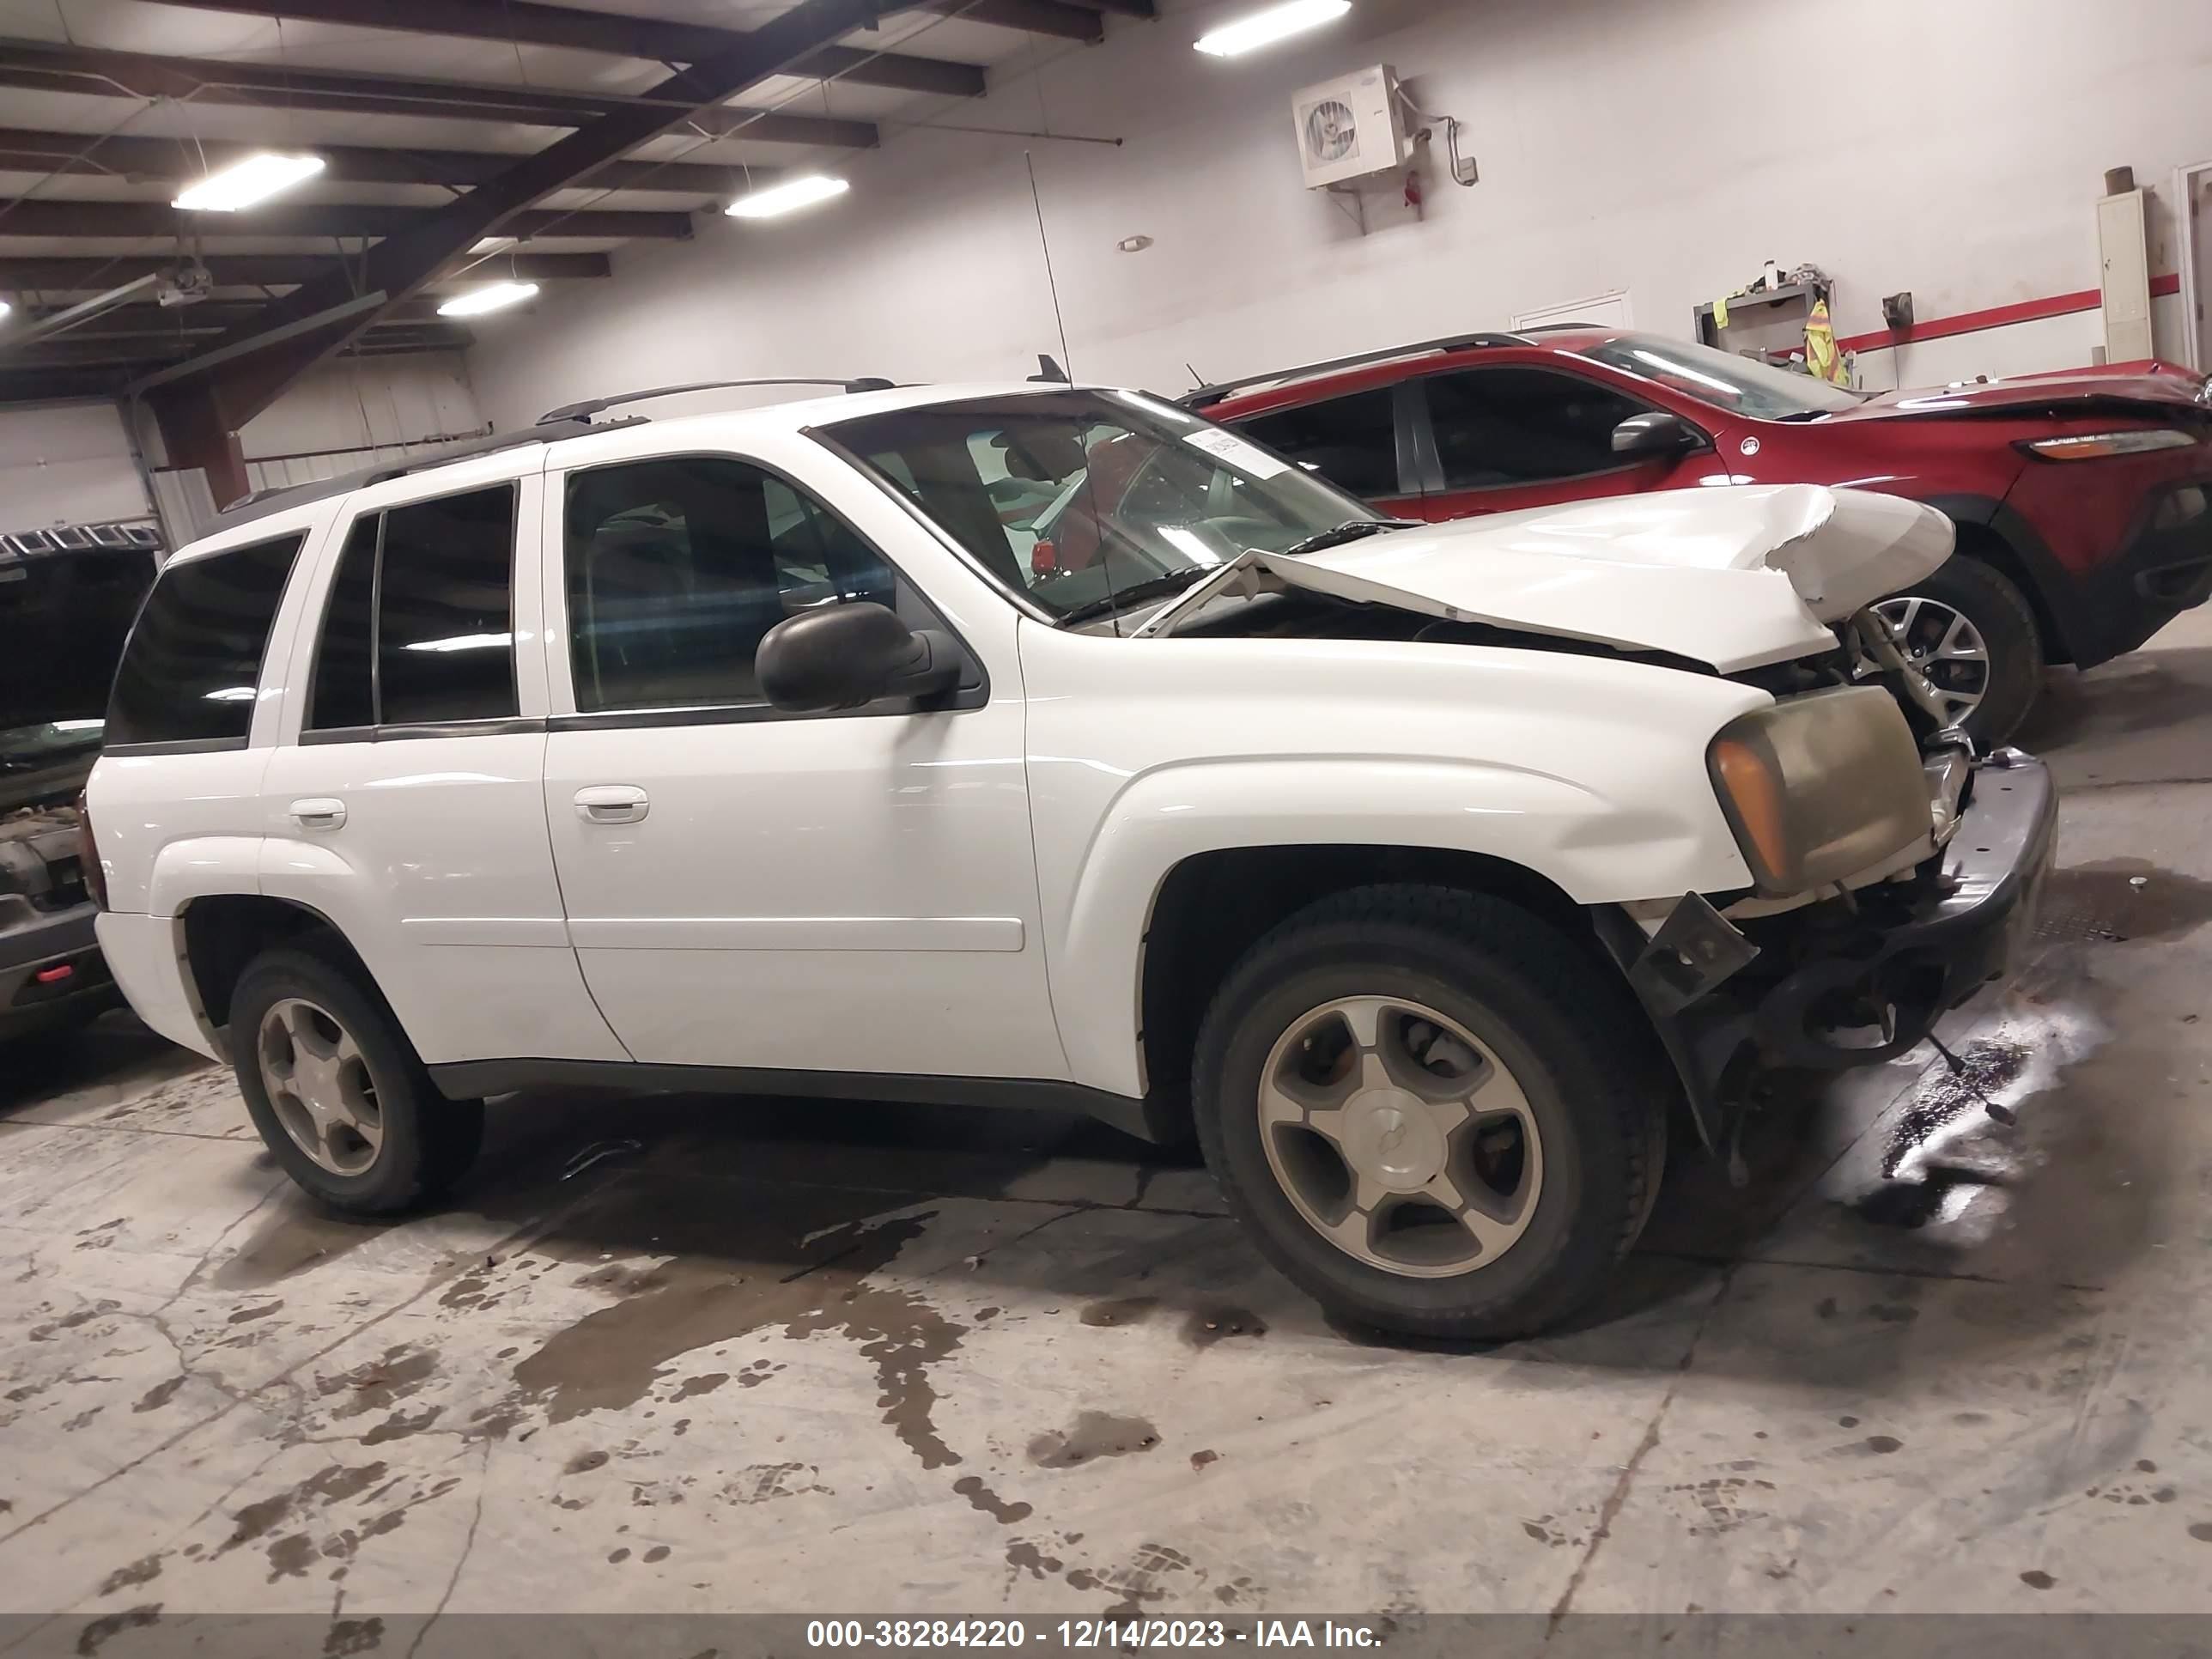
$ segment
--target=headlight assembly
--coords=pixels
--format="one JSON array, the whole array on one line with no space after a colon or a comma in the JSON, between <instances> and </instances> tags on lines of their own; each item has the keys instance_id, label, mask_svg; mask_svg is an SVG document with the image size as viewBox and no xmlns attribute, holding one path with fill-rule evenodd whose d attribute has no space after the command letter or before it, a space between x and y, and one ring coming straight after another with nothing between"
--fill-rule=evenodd
<instances>
[{"instance_id":1,"label":"headlight assembly","mask_svg":"<svg viewBox=\"0 0 2212 1659\"><path fill-rule=\"evenodd\" d=\"M2142 428L2088 434L2058 436L2021 442L2018 447L2039 459L2054 461L2084 460L2135 454L2192 446L2199 441L2194 433L2172 428Z\"/></svg>"},{"instance_id":2,"label":"headlight assembly","mask_svg":"<svg viewBox=\"0 0 2212 1659\"><path fill-rule=\"evenodd\" d=\"M1929 809L1920 757L1904 716L1887 691L1874 685L1815 692L1786 700L1732 721L1712 739L1707 757L1714 787L1760 894L1781 897L1842 881L1900 853L1929 834Z\"/></svg>"}]
</instances>

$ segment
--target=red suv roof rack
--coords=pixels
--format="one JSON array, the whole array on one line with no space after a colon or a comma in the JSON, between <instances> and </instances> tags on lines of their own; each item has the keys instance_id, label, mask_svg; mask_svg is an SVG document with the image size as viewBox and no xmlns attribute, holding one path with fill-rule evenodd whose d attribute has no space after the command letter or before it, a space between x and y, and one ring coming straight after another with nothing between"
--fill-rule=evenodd
<instances>
[{"instance_id":1,"label":"red suv roof rack","mask_svg":"<svg viewBox=\"0 0 2212 1659\"><path fill-rule=\"evenodd\" d=\"M1228 382L1206 386L1177 399L1182 406L1192 409L1206 408L1242 391L1268 383L1285 382L1327 373L1429 353L1527 345L1532 343L1521 334L1491 331L1460 336L1399 346L1265 373Z\"/></svg>"}]
</instances>

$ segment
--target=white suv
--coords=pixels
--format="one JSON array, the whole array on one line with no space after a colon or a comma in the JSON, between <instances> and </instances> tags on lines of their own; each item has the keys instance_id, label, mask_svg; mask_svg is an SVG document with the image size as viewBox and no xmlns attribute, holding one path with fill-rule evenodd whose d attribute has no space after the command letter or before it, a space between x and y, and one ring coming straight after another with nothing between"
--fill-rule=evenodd
<instances>
[{"instance_id":1,"label":"white suv","mask_svg":"<svg viewBox=\"0 0 2212 1659\"><path fill-rule=\"evenodd\" d=\"M1139 393L1032 385L853 390L793 404L665 420L561 418L467 453L254 502L168 562L130 639L88 797L106 898L98 937L129 1000L156 1030L233 1064L257 1128L300 1185L341 1209L389 1212L446 1188L477 1151L484 1097L555 1080L1082 1109L1141 1135L1196 1135L1230 1201L1280 1269L1340 1315L1413 1333L1498 1335L1554 1322L1596 1290L1648 1214L1672 1117L1725 1146L1758 1063L1832 1067L1893 1057L2002 968L2053 847L2054 797L2041 766L2010 750L1982 761L1920 711L1924 689L1863 607L1942 561L1950 527L1925 507L1810 487L1692 489L1433 528L1401 527L1252 442Z\"/></svg>"}]
</instances>

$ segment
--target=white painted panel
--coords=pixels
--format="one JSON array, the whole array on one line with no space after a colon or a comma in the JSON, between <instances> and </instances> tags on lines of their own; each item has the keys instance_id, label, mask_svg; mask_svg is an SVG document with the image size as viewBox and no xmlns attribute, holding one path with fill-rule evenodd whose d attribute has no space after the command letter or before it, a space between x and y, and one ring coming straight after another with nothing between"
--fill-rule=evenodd
<instances>
[{"instance_id":1,"label":"white painted panel","mask_svg":"<svg viewBox=\"0 0 2212 1659\"><path fill-rule=\"evenodd\" d=\"M305 375L266 410L246 423L239 436L248 463L273 458L308 456L321 452L351 452L480 431L483 424L462 356L451 352L326 362ZM365 458L348 460L337 471L369 464Z\"/></svg>"},{"instance_id":2,"label":"white painted panel","mask_svg":"<svg viewBox=\"0 0 2212 1659\"><path fill-rule=\"evenodd\" d=\"M1618 291L1597 296L1514 313L1510 326L1516 331L1565 323L1587 323L1606 327L1622 328L1632 326L1633 319L1629 295Z\"/></svg>"},{"instance_id":3,"label":"white painted panel","mask_svg":"<svg viewBox=\"0 0 2212 1659\"><path fill-rule=\"evenodd\" d=\"M104 403L0 410L0 532L13 532L54 526L144 519L152 514L119 414L112 404Z\"/></svg>"}]
</instances>

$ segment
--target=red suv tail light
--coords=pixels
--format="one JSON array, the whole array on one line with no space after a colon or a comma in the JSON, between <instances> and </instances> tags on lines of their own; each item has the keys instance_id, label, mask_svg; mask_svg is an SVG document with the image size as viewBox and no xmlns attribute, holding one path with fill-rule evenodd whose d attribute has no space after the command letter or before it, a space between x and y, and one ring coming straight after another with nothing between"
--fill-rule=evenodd
<instances>
[{"instance_id":1,"label":"red suv tail light","mask_svg":"<svg viewBox=\"0 0 2212 1659\"><path fill-rule=\"evenodd\" d=\"M100 859L86 795L81 792L75 803L78 823L79 855L81 872L87 890L102 911L108 909L108 893L104 870Z\"/></svg>"}]
</instances>

